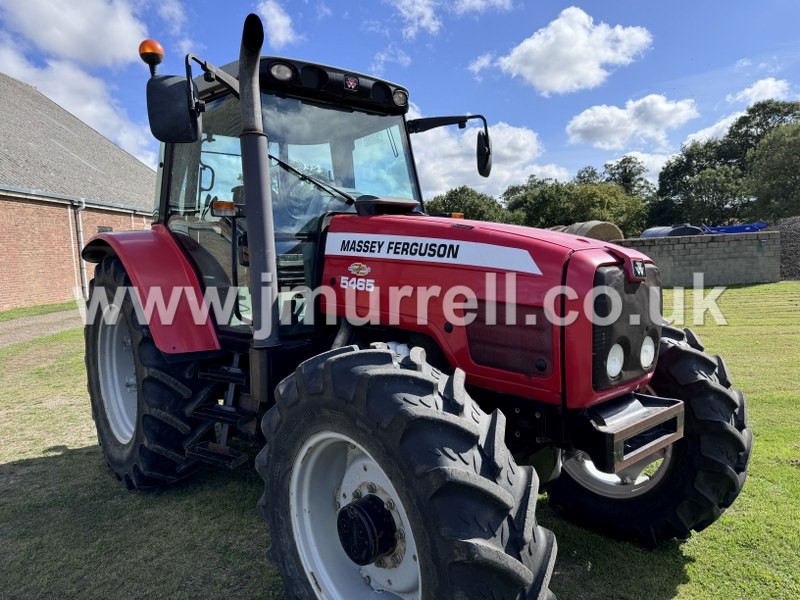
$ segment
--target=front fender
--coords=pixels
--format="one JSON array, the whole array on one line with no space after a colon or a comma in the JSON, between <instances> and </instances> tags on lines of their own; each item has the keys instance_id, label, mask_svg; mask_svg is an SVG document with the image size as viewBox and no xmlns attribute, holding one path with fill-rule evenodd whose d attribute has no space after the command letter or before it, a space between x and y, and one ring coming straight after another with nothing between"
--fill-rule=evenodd
<instances>
[{"instance_id":1,"label":"front fender","mask_svg":"<svg viewBox=\"0 0 800 600\"><path fill-rule=\"evenodd\" d=\"M199 320L190 307L200 307L204 305L203 289L192 266L165 225L156 224L149 230L112 233L101 233L91 239L82 251L82 257L86 262L98 263L105 257L115 255L120 259L138 295L142 306L146 308L155 304L153 294L162 294L165 306L170 306L171 295L177 292L176 288L182 288L174 315L169 311L145 311L148 325L157 348L166 354L179 354L220 350L220 345L214 325L209 315Z\"/></svg>"}]
</instances>

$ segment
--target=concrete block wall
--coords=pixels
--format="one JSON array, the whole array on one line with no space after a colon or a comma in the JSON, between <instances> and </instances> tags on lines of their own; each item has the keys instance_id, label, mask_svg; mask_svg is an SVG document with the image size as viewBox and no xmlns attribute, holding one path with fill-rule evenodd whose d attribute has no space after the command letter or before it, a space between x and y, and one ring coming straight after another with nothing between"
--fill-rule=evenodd
<instances>
[{"instance_id":1,"label":"concrete block wall","mask_svg":"<svg viewBox=\"0 0 800 600\"><path fill-rule=\"evenodd\" d=\"M703 273L705 286L776 282L780 280L780 231L753 233L663 237L659 238L633 238L613 242L618 245L634 248L649 256L660 269L664 287L693 287L693 273Z\"/></svg>"},{"instance_id":2,"label":"concrete block wall","mask_svg":"<svg viewBox=\"0 0 800 600\"><path fill-rule=\"evenodd\" d=\"M19 307L66 302L75 299L74 290L82 285L82 266L87 281L93 277L94 265L81 261L78 237L78 218L81 222L84 244L98 232L98 227L110 228L114 231L150 228L151 218L141 213L88 206L79 212L68 202L0 195L0 311Z\"/></svg>"}]
</instances>

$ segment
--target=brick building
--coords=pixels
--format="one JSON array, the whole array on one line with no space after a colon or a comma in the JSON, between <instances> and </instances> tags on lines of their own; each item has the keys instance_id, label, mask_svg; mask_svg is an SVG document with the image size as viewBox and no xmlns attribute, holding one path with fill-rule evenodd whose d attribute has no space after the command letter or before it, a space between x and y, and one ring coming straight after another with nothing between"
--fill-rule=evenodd
<instances>
[{"instance_id":1,"label":"brick building","mask_svg":"<svg viewBox=\"0 0 800 600\"><path fill-rule=\"evenodd\" d=\"M80 261L80 248L99 231L149 228L153 207L156 175L154 171L30 86L0 72L0 310L32 305L62 302L74 299L76 290L85 290L93 272L93 265Z\"/></svg>"}]
</instances>

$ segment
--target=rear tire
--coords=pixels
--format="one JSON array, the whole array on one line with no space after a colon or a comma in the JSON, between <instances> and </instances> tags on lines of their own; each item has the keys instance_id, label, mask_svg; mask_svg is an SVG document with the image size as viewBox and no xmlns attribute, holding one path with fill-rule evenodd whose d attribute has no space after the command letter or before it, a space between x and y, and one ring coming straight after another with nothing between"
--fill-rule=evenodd
<instances>
[{"instance_id":1,"label":"rear tire","mask_svg":"<svg viewBox=\"0 0 800 600\"><path fill-rule=\"evenodd\" d=\"M201 365L196 361L167 362L155 345L146 326L139 323L128 291L121 302L115 298L118 289L132 285L121 262L115 257L107 257L97 266L95 276L90 285L90 295L105 294L109 308L105 311L97 311L93 321L85 327L86 361L89 393L100 446L108 466L129 489L158 487L186 477L194 472L199 465L186 457L186 448L214 436L213 424L189 417L196 406L216 401L218 390L215 385L200 381L194 376Z\"/></svg>"},{"instance_id":2,"label":"rear tire","mask_svg":"<svg viewBox=\"0 0 800 600\"><path fill-rule=\"evenodd\" d=\"M725 362L718 356L709 356L693 331L664 327L659 352L659 358L650 386L658 396L681 399L685 404L684 437L669 448L655 471L648 476L646 471L635 481L625 481L600 473L582 453L564 462L561 476L550 486L550 502L570 518L615 537L639 540L650 547L672 538L687 539L693 531L700 531L717 520L743 489L752 448L752 433L747 423L745 398L740 390L732 388Z\"/></svg>"},{"instance_id":3,"label":"rear tire","mask_svg":"<svg viewBox=\"0 0 800 600\"><path fill-rule=\"evenodd\" d=\"M304 362L276 388L276 405L264 416L262 427L267 443L256 459L257 470L266 483L258 509L271 530L270 558L278 564L285 581L286 597L306 600L321 598L488 599L553 598L547 587L557 551L553 533L537 525L534 515L539 482L533 468L517 466L504 443L505 418L498 410L487 416L467 395L461 370L448 377L426 363L424 351L417 347L403 360L380 343L366 351L353 346L332 350ZM372 559L362 568L350 559L336 533L337 514L362 494L361 488L390 498L396 525L404 530L405 550L397 546L375 564Z\"/></svg>"}]
</instances>

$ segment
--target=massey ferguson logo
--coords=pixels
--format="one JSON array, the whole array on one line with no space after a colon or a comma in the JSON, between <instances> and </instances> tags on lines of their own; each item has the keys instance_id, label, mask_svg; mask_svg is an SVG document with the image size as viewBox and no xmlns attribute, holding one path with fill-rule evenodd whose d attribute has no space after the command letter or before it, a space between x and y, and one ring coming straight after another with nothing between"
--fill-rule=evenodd
<instances>
[{"instance_id":1,"label":"massey ferguson logo","mask_svg":"<svg viewBox=\"0 0 800 600\"><path fill-rule=\"evenodd\" d=\"M645 265L644 261L638 260L632 260L633 271L634 277L643 279L646 278L646 274Z\"/></svg>"},{"instance_id":2,"label":"massey ferguson logo","mask_svg":"<svg viewBox=\"0 0 800 600\"><path fill-rule=\"evenodd\" d=\"M344 81L345 89L352 91L357 91L359 87L359 81L357 77L348 75L349 76L345 76Z\"/></svg>"},{"instance_id":3,"label":"massey ferguson logo","mask_svg":"<svg viewBox=\"0 0 800 600\"><path fill-rule=\"evenodd\" d=\"M371 268L365 264L360 262L357 262L352 264L348 267L348 271L353 275L359 277L365 276L371 272Z\"/></svg>"}]
</instances>

